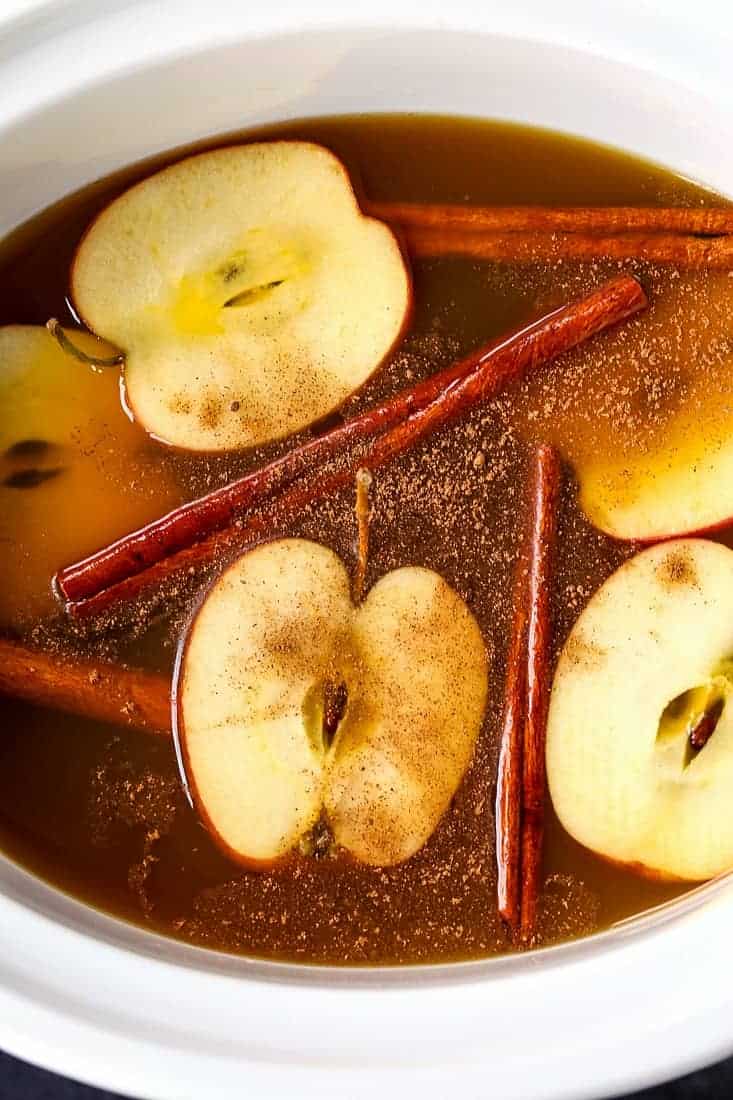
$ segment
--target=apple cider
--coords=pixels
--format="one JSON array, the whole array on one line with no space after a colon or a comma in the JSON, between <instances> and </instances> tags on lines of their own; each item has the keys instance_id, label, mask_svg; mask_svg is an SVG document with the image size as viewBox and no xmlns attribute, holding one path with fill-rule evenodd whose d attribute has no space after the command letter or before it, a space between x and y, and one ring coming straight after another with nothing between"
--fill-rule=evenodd
<instances>
[{"instance_id":1,"label":"apple cider","mask_svg":"<svg viewBox=\"0 0 733 1100\"><path fill-rule=\"evenodd\" d=\"M251 956L313 963L401 964L478 958L580 938L652 908L726 868L718 848L696 862L684 846L705 781L704 757L724 756L733 638L706 626L720 644L695 666L696 598L728 582L730 440L733 436L733 266L649 259L640 232L638 256L428 254L430 229L407 260L379 222L361 218L348 193L349 178L364 209L397 203L445 206L726 210L721 198L660 167L585 141L507 123L438 117L366 115L291 122L176 151L101 180L32 218L0 246L0 638L85 670L85 698L101 684L96 665L140 670L158 684L176 675L174 738L139 729L133 700L116 723L8 693L0 697L0 845L9 858L90 905L186 942ZM650 306L534 370L373 468L360 513L351 479L270 517L254 548L189 566L171 583L84 620L67 614L51 582L56 572L161 516L250 472L584 294L624 272L640 280ZM519 569L530 504L525 488L537 444L551 444L563 461L551 589L550 706L541 884L532 936L521 942L497 906L497 780ZM239 200L234 162L221 168L221 202L200 242L201 272L181 272L178 238L197 233L188 179L178 178L170 199L130 187L191 153L270 140L319 143L338 157L348 176L324 160L306 198L307 230L290 237L286 218L293 188L307 171L294 144L292 180L269 183L258 222L243 248L214 263L211 237ZM162 270L178 280L166 311L139 302L123 280L99 291L112 266L128 261L145 291ZM649 708L625 669L663 666L675 644L688 656ZM290 712L276 696L316 678L319 691L302 687L303 742L294 747ZM654 728L644 761L633 754L635 707ZM599 809L618 767L621 813ZM75 349L70 355L42 328L57 317ZM245 754L231 714L255 714ZM646 833L627 837L624 822L646 814ZM716 244L719 233L691 233L691 249ZM679 821L680 851L669 845L666 817ZM664 540L709 528L705 544ZM210 363L218 339L226 373L213 376ZM119 346L126 348L125 389L120 388ZM645 643L623 650L637 623ZM264 159L252 167L252 181L270 170ZM218 762L209 757L212 736L222 745ZM674 637L654 638L657 619Z\"/></svg>"}]
</instances>

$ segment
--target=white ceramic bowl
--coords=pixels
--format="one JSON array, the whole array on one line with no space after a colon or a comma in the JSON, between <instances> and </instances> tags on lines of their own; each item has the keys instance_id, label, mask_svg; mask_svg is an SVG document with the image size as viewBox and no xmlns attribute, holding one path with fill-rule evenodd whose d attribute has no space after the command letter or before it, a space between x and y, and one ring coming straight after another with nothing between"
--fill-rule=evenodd
<instances>
[{"instance_id":1,"label":"white ceramic bowl","mask_svg":"<svg viewBox=\"0 0 733 1100\"><path fill-rule=\"evenodd\" d=\"M733 1046L730 957L733 887L724 882L705 887L681 902L587 941L514 959L398 971L330 971L233 959L161 939L90 910L0 859L0 1045L23 1057L93 1083L147 1098L292 1097L495 1097L528 1100L606 1096L677 1074L728 1053ZM434 110L518 119L571 131L643 153L733 194L733 21L729 0L637 0L512 0L511 4L457 0L379 0L351 8L340 0L217 2L105 0L4 0L0 17L0 231L4 232L63 193L142 155L215 132L278 118L359 110Z\"/></svg>"}]
</instances>

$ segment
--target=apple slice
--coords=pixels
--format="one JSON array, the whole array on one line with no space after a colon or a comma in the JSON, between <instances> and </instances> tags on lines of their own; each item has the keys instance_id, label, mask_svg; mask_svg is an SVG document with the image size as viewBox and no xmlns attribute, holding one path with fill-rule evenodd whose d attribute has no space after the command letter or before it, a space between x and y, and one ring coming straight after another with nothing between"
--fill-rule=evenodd
<instances>
[{"instance_id":1,"label":"apple slice","mask_svg":"<svg viewBox=\"0 0 733 1100\"><path fill-rule=\"evenodd\" d=\"M733 867L733 705L733 551L718 544L701 539L680 539L657 545L628 560L597 592L577 621L562 651L553 684L547 730L547 764L550 795L561 823L576 840L605 857L657 877L686 880L704 880Z\"/></svg>"},{"instance_id":2,"label":"apple slice","mask_svg":"<svg viewBox=\"0 0 733 1100\"><path fill-rule=\"evenodd\" d=\"M152 455L149 440L128 418L120 403L117 371L99 372L68 359L44 327L13 325L0 328L0 622L7 627L35 620L55 607L49 580L62 565L85 554L178 503L181 498L164 464ZM82 351L92 355L109 354L110 350L88 334L74 336Z\"/></svg>"},{"instance_id":3,"label":"apple slice","mask_svg":"<svg viewBox=\"0 0 733 1100\"><path fill-rule=\"evenodd\" d=\"M595 526L616 538L648 542L709 531L730 522L733 515L733 348L730 337L733 325L733 286L728 272L704 272L652 277L653 307L642 325L615 335L616 343L595 360L598 390L591 407L601 411L587 422L586 453L576 462L581 488L580 503ZM610 362L614 380L609 386L607 375ZM616 400L608 401L609 387Z\"/></svg>"},{"instance_id":4,"label":"apple slice","mask_svg":"<svg viewBox=\"0 0 733 1100\"><path fill-rule=\"evenodd\" d=\"M644 273L651 306L647 313L578 349L549 375L540 372L511 397L510 421L527 443L552 442L574 470L580 489L580 505L596 527L615 538L651 543L667 538L704 533L731 522L733 513L733 282L729 272L660 270Z\"/></svg>"},{"instance_id":5,"label":"apple slice","mask_svg":"<svg viewBox=\"0 0 733 1100\"><path fill-rule=\"evenodd\" d=\"M190 450L220 450L252 446L287 435L328 414L367 380L394 346L406 324L411 302L410 278L394 234L384 223L362 215L344 165L327 149L307 142L281 141L228 147L189 157L135 185L109 205L92 224L78 248L70 281L77 310L90 328L125 351L124 377L129 406L146 431L166 442Z\"/></svg>"},{"instance_id":6,"label":"apple slice","mask_svg":"<svg viewBox=\"0 0 733 1100\"><path fill-rule=\"evenodd\" d=\"M409 858L426 842L445 812L469 764L482 720L487 690L487 656L478 625L463 601L436 573L417 567L400 568L382 578L358 607L352 603L348 573L339 558L327 548L305 540L285 539L262 545L244 555L217 580L192 622L182 653L177 681L177 731L188 784L201 814L218 842L232 857L250 866L269 865L288 854L324 815L336 842L366 864L390 865ZM324 733L325 695L342 684L346 700L335 733Z\"/></svg>"},{"instance_id":7,"label":"apple slice","mask_svg":"<svg viewBox=\"0 0 733 1100\"><path fill-rule=\"evenodd\" d=\"M691 533L705 533L730 523L733 516L733 422L731 415L733 395L713 392L691 403L671 418L661 439L639 450L615 451L612 457L590 459L580 473L580 503L590 520L601 530L615 538L645 542L651 542Z\"/></svg>"}]
</instances>

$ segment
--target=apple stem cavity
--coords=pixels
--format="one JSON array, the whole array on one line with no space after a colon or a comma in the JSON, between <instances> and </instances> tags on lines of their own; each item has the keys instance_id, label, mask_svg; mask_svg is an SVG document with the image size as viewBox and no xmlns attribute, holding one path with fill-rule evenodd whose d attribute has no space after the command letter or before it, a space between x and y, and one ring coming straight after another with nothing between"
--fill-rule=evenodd
<instances>
[{"instance_id":1,"label":"apple stem cavity","mask_svg":"<svg viewBox=\"0 0 733 1100\"><path fill-rule=\"evenodd\" d=\"M722 715L730 689L730 681L725 674L715 676L710 682L687 690L676 697L665 707L660 720L657 737L658 742L665 744L684 739L683 768L687 768L713 736Z\"/></svg>"},{"instance_id":2,"label":"apple stem cavity","mask_svg":"<svg viewBox=\"0 0 733 1100\"><path fill-rule=\"evenodd\" d=\"M287 280L282 278L243 290L227 300L222 308L239 307L255 303L263 298L272 290L280 286Z\"/></svg>"},{"instance_id":3,"label":"apple stem cavity","mask_svg":"<svg viewBox=\"0 0 733 1100\"><path fill-rule=\"evenodd\" d=\"M321 860L329 856L334 852L335 842L333 834L328 821L322 816L316 823L301 839L299 843L299 852L303 856L317 860Z\"/></svg>"},{"instance_id":4,"label":"apple stem cavity","mask_svg":"<svg viewBox=\"0 0 733 1100\"><path fill-rule=\"evenodd\" d=\"M91 356L80 349L68 338L57 318L50 318L46 324L47 330L55 339L63 351L69 356L86 365L98 368L118 367L125 363L125 355L121 352L112 357Z\"/></svg>"},{"instance_id":5,"label":"apple stem cavity","mask_svg":"<svg viewBox=\"0 0 733 1100\"><path fill-rule=\"evenodd\" d=\"M20 470L16 470L7 475L0 483L3 487L8 488L22 490L34 489L57 477L64 472L64 467L58 466L47 468L41 468L32 466Z\"/></svg>"},{"instance_id":6,"label":"apple stem cavity","mask_svg":"<svg viewBox=\"0 0 733 1100\"><path fill-rule=\"evenodd\" d=\"M345 713L348 700L348 692L344 682L336 683L330 681L325 684L323 702L323 713L322 732L324 748L328 749L331 745Z\"/></svg>"},{"instance_id":7,"label":"apple stem cavity","mask_svg":"<svg viewBox=\"0 0 733 1100\"><path fill-rule=\"evenodd\" d=\"M357 564L353 587L353 598L355 603L360 603L363 597L368 558L371 511L369 493L373 478L369 470L361 468L356 471L356 492L355 511L358 533Z\"/></svg>"},{"instance_id":8,"label":"apple stem cavity","mask_svg":"<svg viewBox=\"0 0 733 1100\"><path fill-rule=\"evenodd\" d=\"M688 743L690 751L690 760L706 745L715 731L722 714L725 704L725 698L718 697L697 721L690 731L688 737Z\"/></svg>"}]
</instances>

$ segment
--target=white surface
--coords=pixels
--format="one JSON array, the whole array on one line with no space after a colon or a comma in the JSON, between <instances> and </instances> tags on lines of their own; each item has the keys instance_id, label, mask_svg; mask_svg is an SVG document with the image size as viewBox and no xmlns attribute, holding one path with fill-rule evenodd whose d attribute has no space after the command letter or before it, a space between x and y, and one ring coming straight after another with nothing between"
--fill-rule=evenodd
<instances>
[{"instance_id":1,"label":"white surface","mask_svg":"<svg viewBox=\"0 0 733 1100\"><path fill-rule=\"evenodd\" d=\"M0 1044L24 1057L96 1084L156 1099L245 1096L255 1098L457 1096L533 1100L607 1095L678 1073L728 1052L733 1043L729 950L733 895L730 886L702 893L705 905L579 945L512 961L397 972L324 972L228 959L162 940L85 909L4 862L0 864ZM140 2L80 0L31 6L5 2L0 40L0 222L5 230L62 193L144 153L200 136L272 118L357 109L434 109L517 118L571 130L636 149L733 193L733 87L728 79L733 35L728 1L697 0L691 24L689 4L515 0L511 4L444 0L373 0L367 10L334 2Z\"/></svg>"}]
</instances>

